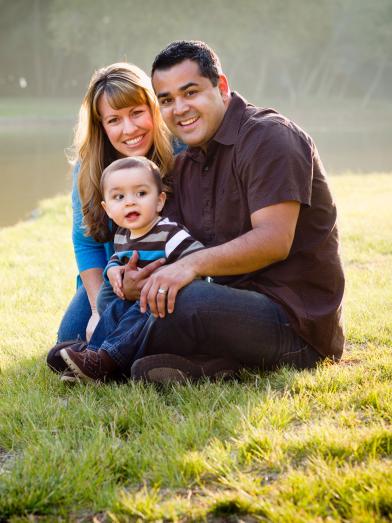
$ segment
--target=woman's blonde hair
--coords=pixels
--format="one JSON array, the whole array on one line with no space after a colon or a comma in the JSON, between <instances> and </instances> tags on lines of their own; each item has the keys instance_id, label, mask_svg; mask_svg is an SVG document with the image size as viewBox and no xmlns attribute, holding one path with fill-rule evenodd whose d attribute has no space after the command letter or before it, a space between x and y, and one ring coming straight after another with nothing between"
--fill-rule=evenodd
<instances>
[{"instance_id":1,"label":"woman's blonde hair","mask_svg":"<svg viewBox=\"0 0 392 523\"><path fill-rule=\"evenodd\" d=\"M98 108L100 97L105 94L110 105L116 110L132 106L145 104L150 108L153 122L153 145L147 156L159 166L163 179L172 166L173 158L171 136L162 118L156 97L153 91L149 77L139 68L133 64L123 63L116 63L97 70L93 75L79 112L79 120L75 131L72 162L80 161L80 169L78 183L79 191L86 230L86 234L101 242L110 240L112 236L109 226L108 218L101 205L100 181L103 170L111 163L119 157L118 153L111 144L103 128Z\"/></svg>"}]
</instances>

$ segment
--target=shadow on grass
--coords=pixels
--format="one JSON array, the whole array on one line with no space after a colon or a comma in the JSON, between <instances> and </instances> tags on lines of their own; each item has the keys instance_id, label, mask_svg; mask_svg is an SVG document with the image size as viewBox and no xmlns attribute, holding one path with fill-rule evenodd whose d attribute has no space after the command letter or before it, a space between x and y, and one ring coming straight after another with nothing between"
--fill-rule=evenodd
<instances>
[{"instance_id":1,"label":"shadow on grass","mask_svg":"<svg viewBox=\"0 0 392 523\"><path fill-rule=\"evenodd\" d=\"M381 387L370 394L371 385L365 371L376 364L366 355L363 365L322 365L311 371L295 371L286 367L268 374L243 371L239 381L174 385L159 389L151 385L133 382L122 384L65 386L46 366L43 356L17 361L0 375L2 422L0 428L2 471L0 478L0 518L20 517L29 514L79 521L93 521L91 514L100 515L107 521L110 512L120 517L140 517L144 520L170 519L167 514L173 514L173 520L192 521L197 517L210 521L226 521L238 516L252 518L252 514L262 515L267 508L259 496L256 504L248 500L280 486L290 467L306 468L310 460L340 460L348 465L354 451L359 461L376 452L382 458L390 449L390 439L379 429L372 428L373 422L383 420L390 410L387 397L382 405L383 385L390 371L386 361L383 369L378 360L379 374L370 375ZM364 425L364 414L370 418Z\"/></svg>"},{"instance_id":2,"label":"shadow on grass","mask_svg":"<svg viewBox=\"0 0 392 523\"><path fill-rule=\"evenodd\" d=\"M31 514L52 514L94 507L95 512L110 509L117 498L117 492L126 486L137 488L143 482L174 488L181 488L211 474L207 457L218 445L224 454L226 442L240 430L251 402L258 402L273 389L278 391L286 386L287 370L269 375L243 373L242 381L174 385L159 389L151 385L133 382L121 384L95 385L77 383L70 387L64 384L45 365L45 354L37 357L16 360L0 373L0 381L2 421L0 429L0 442L3 472L0 487L0 516Z\"/></svg>"}]
</instances>

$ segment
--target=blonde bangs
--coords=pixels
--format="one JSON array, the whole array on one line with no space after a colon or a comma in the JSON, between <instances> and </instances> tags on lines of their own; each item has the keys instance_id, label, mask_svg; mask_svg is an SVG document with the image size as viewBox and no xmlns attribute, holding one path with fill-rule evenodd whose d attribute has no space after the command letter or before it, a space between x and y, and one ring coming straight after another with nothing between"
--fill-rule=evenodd
<instances>
[{"instance_id":1,"label":"blonde bangs","mask_svg":"<svg viewBox=\"0 0 392 523\"><path fill-rule=\"evenodd\" d=\"M122 81L118 80L104 86L100 89L96 91L93 102L93 108L94 116L99 120L101 119L98 108L99 100L102 94L105 94L109 104L113 109L118 110L128 107L139 105L149 104L144 90L137 86L132 87L131 89L129 81Z\"/></svg>"}]
</instances>

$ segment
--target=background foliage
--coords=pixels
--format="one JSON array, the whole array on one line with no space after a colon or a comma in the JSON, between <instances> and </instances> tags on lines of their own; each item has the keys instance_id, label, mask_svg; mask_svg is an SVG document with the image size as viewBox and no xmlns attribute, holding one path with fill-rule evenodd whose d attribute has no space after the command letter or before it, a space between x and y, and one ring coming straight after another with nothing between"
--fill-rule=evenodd
<instances>
[{"instance_id":1,"label":"background foliage","mask_svg":"<svg viewBox=\"0 0 392 523\"><path fill-rule=\"evenodd\" d=\"M136 63L148 71L155 54L172 39L204 39L217 50L233 87L258 104L264 97L271 94L294 101L300 98L357 98L365 107L373 97L384 99L389 96L392 82L392 1L385 0L244 0L240 3L233 0L181 0L66 0L0 0L0 96L19 95L60 96L78 96L83 92L93 69L115 61L126 60Z\"/></svg>"}]
</instances>

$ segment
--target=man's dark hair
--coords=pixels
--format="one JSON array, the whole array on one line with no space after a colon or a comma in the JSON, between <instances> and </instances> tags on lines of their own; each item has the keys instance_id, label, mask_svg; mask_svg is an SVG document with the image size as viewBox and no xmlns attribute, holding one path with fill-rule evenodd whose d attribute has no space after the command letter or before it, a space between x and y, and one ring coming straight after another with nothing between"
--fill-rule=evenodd
<instances>
[{"instance_id":1,"label":"man's dark hair","mask_svg":"<svg viewBox=\"0 0 392 523\"><path fill-rule=\"evenodd\" d=\"M156 56L152 65L151 78L155 71L168 69L188 59L198 64L201 75L209 79L214 87L217 85L219 77L222 72L220 61L215 52L204 42L191 40L192 41L175 41L171 43Z\"/></svg>"}]
</instances>

